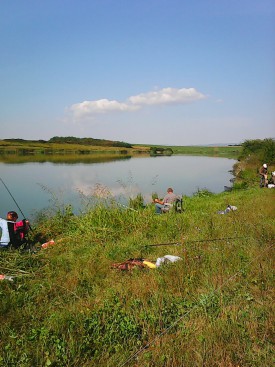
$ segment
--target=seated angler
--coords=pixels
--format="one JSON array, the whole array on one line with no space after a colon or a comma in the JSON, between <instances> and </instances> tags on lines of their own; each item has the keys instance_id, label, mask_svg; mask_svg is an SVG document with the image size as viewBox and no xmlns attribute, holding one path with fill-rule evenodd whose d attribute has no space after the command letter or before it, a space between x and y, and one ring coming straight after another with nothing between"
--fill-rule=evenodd
<instances>
[{"instance_id":1,"label":"seated angler","mask_svg":"<svg viewBox=\"0 0 275 367\"><path fill-rule=\"evenodd\" d=\"M167 190L167 194L164 196L163 200L155 199L154 198L155 208L156 214L161 214L164 212L169 211L169 210L173 205L173 203L180 197L175 194L174 193L172 188L168 188Z\"/></svg>"},{"instance_id":2,"label":"seated angler","mask_svg":"<svg viewBox=\"0 0 275 367\"><path fill-rule=\"evenodd\" d=\"M26 236L30 227L29 228L29 223L26 219L20 220L22 221L17 222L18 216L16 212L11 211L7 213L6 219L0 218L0 225L1 233L0 248L13 248L18 249L22 245L27 243Z\"/></svg>"}]
</instances>

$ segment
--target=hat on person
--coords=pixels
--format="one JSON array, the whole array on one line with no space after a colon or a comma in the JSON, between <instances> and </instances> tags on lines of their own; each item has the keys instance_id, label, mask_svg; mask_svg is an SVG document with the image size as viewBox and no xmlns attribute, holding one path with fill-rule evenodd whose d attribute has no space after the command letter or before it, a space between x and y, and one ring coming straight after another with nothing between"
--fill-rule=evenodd
<instances>
[{"instance_id":1,"label":"hat on person","mask_svg":"<svg viewBox=\"0 0 275 367\"><path fill-rule=\"evenodd\" d=\"M267 164L265 162L263 165L264 168L267 168Z\"/></svg>"}]
</instances>

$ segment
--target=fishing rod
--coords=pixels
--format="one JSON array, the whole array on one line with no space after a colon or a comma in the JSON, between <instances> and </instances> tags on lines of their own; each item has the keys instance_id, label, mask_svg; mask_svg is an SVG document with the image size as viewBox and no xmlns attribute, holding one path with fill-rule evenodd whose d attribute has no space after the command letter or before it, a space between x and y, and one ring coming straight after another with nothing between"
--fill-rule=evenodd
<instances>
[{"instance_id":1,"label":"fishing rod","mask_svg":"<svg viewBox=\"0 0 275 367\"><path fill-rule=\"evenodd\" d=\"M18 204L14 197L10 191L5 183L0 176L0 181L1 181L8 192L16 205L22 215L25 220L26 218L24 214ZM29 224L29 228L32 230L30 225Z\"/></svg>"},{"instance_id":2,"label":"fishing rod","mask_svg":"<svg viewBox=\"0 0 275 367\"><path fill-rule=\"evenodd\" d=\"M192 243L205 242L220 241L233 240L238 239L242 239L246 237L242 236L240 237L231 237L221 238L211 239L195 240L190 240L190 241L188 240L185 242Z\"/></svg>"},{"instance_id":3,"label":"fishing rod","mask_svg":"<svg viewBox=\"0 0 275 367\"><path fill-rule=\"evenodd\" d=\"M245 237L228 237L226 238L219 238L213 239L195 240L187 240L184 242L189 243L193 243L206 242L223 241L227 240L240 239ZM169 243L164 243L154 244L144 245L144 247L151 247L166 246L170 246L175 245L173 246L178 246L182 245L182 243L176 242L173 242Z\"/></svg>"},{"instance_id":4,"label":"fishing rod","mask_svg":"<svg viewBox=\"0 0 275 367\"><path fill-rule=\"evenodd\" d=\"M181 246L182 244L178 242L173 242L171 243L166 243L152 244L144 245L144 247L151 247L166 246L173 246L171 245L177 246Z\"/></svg>"},{"instance_id":5,"label":"fishing rod","mask_svg":"<svg viewBox=\"0 0 275 367\"><path fill-rule=\"evenodd\" d=\"M118 203L117 202L118 205L126 209L132 210L133 211L138 212L138 211L128 206Z\"/></svg>"}]
</instances>

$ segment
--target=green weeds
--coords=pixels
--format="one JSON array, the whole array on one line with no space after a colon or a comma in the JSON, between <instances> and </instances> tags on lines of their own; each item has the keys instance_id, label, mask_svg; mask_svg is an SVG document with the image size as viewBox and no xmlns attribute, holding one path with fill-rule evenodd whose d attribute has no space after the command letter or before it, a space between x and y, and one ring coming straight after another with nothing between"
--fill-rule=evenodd
<instances>
[{"instance_id":1,"label":"green weeds","mask_svg":"<svg viewBox=\"0 0 275 367\"><path fill-rule=\"evenodd\" d=\"M273 356L274 310L272 295L274 280L274 190L249 188L215 195L204 190L190 198L184 198L185 211L180 214L172 213L156 216L153 205L141 209L142 197L132 202L135 210L100 201L93 202L79 216L74 215L71 207L62 207L40 216L34 226L34 239L37 233L46 238L55 240L55 245L34 254L3 251L0 258L0 273L14 276L13 282L3 280L0 284L0 366L71 366L170 366L268 367L272 365ZM114 262L120 262L132 257L141 257L153 261L166 254L181 256L181 261L155 269L133 270L129 272L121 272L111 267ZM228 204L235 205L238 209L225 215L216 214L220 210L224 210ZM151 248L149 244L168 244ZM178 246L168 245L178 241Z\"/></svg>"}]
</instances>

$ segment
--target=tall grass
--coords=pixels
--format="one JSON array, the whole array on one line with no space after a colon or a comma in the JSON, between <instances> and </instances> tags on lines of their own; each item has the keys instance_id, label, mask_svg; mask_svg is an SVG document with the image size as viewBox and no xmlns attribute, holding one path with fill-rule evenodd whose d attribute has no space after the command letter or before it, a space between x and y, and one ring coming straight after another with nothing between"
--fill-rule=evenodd
<instances>
[{"instance_id":1,"label":"tall grass","mask_svg":"<svg viewBox=\"0 0 275 367\"><path fill-rule=\"evenodd\" d=\"M195 195L184 199L185 211L181 214L172 213L156 216L153 206L134 210L98 202L78 216L74 215L70 207L40 217L33 225L35 233L45 238L55 240L55 246L35 253L2 252L0 259L0 273L14 276L14 282L0 281L0 366L90 366L165 366L169 367L188 366L217 366L222 367L271 366L273 361L274 311L273 293L274 275L274 190L255 188L240 190L214 195ZM166 254L179 255L182 261L155 269L134 270L130 272L122 272L111 267L113 263L137 257L145 258L153 261ZM217 211L225 209L228 204L235 205L238 209L225 215L218 215ZM168 244L160 246L149 246L153 244Z\"/></svg>"}]
</instances>

